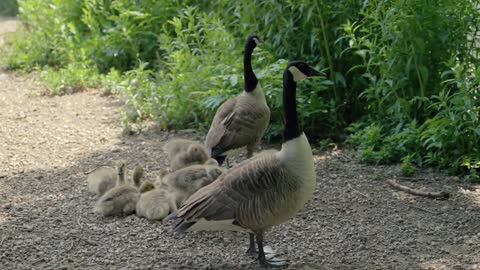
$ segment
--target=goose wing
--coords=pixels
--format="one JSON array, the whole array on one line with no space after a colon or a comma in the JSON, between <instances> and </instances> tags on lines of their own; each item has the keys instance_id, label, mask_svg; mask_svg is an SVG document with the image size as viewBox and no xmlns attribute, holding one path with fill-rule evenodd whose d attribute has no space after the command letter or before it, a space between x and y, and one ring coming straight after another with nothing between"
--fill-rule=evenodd
<instances>
[{"instance_id":1,"label":"goose wing","mask_svg":"<svg viewBox=\"0 0 480 270\"><path fill-rule=\"evenodd\" d=\"M221 176L215 181L194 193L182 206L176 214L177 222L174 231L199 230L236 230L253 231L269 227L277 223L277 218L281 217L285 207L288 207L291 193L295 194L299 187L296 181L288 181L288 173L275 155L267 155L260 157L245 161Z\"/></svg>"},{"instance_id":2,"label":"goose wing","mask_svg":"<svg viewBox=\"0 0 480 270\"><path fill-rule=\"evenodd\" d=\"M225 102L217 111L206 138L206 145L211 151L211 157L219 155L229 150L236 149L255 142L262 136L268 124L270 117L270 111L267 106L259 106L256 101L246 96L239 96Z\"/></svg>"}]
</instances>

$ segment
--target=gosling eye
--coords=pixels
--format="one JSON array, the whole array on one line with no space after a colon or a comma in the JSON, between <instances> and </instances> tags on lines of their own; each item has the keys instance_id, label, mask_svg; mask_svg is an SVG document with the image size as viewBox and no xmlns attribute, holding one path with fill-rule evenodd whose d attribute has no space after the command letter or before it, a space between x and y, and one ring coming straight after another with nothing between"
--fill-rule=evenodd
<instances>
[{"instance_id":1,"label":"gosling eye","mask_svg":"<svg viewBox=\"0 0 480 270\"><path fill-rule=\"evenodd\" d=\"M113 201L113 199L111 196L110 198L106 198L104 201L106 202L111 201Z\"/></svg>"}]
</instances>

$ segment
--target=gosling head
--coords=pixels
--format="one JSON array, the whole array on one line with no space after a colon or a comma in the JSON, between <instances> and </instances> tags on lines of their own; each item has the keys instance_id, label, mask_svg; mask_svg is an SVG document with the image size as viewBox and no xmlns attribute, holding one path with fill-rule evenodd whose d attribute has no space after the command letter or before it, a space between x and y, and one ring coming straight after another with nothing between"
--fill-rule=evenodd
<instances>
[{"instance_id":1,"label":"gosling head","mask_svg":"<svg viewBox=\"0 0 480 270\"><path fill-rule=\"evenodd\" d=\"M155 187L154 184L150 181L146 180L148 181L144 181L141 185L139 189L140 194L141 193L144 193L152 190L156 188Z\"/></svg>"},{"instance_id":2,"label":"gosling head","mask_svg":"<svg viewBox=\"0 0 480 270\"><path fill-rule=\"evenodd\" d=\"M142 178L144 173L143 168L139 165L138 164L134 166L133 173L133 182L136 187L138 187L140 186L140 182Z\"/></svg>"},{"instance_id":3,"label":"gosling head","mask_svg":"<svg viewBox=\"0 0 480 270\"><path fill-rule=\"evenodd\" d=\"M306 79L310 77L326 75L324 73L319 71L315 69L305 62L303 61L293 61L288 64L287 69L292 75L295 82Z\"/></svg>"},{"instance_id":4,"label":"gosling head","mask_svg":"<svg viewBox=\"0 0 480 270\"><path fill-rule=\"evenodd\" d=\"M224 168L220 167L210 167L212 168L207 168L207 173L210 179L212 180L216 180L220 175L226 171Z\"/></svg>"},{"instance_id":5,"label":"gosling head","mask_svg":"<svg viewBox=\"0 0 480 270\"><path fill-rule=\"evenodd\" d=\"M209 158L204 164L206 165L219 166L218 161L212 158Z\"/></svg>"},{"instance_id":6,"label":"gosling head","mask_svg":"<svg viewBox=\"0 0 480 270\"><path fill-rule=\"evenodd\" d=\"M190 157L189 159L193 161L204 162L209 158L206 152L201 146L197 145L193 144L195 145L190 145L187 151Z\"/></svg>"},{"instance_id":7,"label":"gosling head","mask_svg":"<svg viewBox=\"0 0 480 270\"><path fill-rule=\"evenodd\" d=\"M125 173L126 169L126 164L125 160L119 160L117 163L117 174L120 175L123 173Z\"/></svg>"},{"instance_id":8,"label":"gosling head","mask_svg":"<svg viewBox=\"0 0 480 270\"><path fill-rule=\"evenodd\" d=\"M118 184L122 184L125 183L126 166L126 162L123 160L121 160L117 162L117 180Z\"/></svg>"},{"instance_id":9,"label":"gosling head","mask_svg":"<svg viewBox=\"0 0 480 270\"><path fill-rule=\"evenodd\" d=\"M114 188L108 191L102 196L100 197L95 205L94 211L105 216L112 216L127 215L133 213L135 210L135 206L140 196L140 194L137 189L131 186L127 185L123 185Z\"/></svg>"},{"instance_id":10,"label":"gosling head","mask_svg":"<svg viewBox=\"0 0 480 270\"><path fill-rule=\"evenodd\" d=\"M159 177L161 178L165 176L171 172L167 169L161 169L159 173Z\"/></svg>"}]
</instances>

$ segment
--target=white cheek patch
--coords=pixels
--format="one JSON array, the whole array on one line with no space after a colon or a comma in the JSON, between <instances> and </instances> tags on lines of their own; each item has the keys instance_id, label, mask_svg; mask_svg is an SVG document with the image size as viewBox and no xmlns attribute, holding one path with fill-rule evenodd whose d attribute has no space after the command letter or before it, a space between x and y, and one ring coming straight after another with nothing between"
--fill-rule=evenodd
<instances>
[{"instance_id":1,"label":"white cheek patch","mask_svg":"<svg viewBox=\"0 0 480 270\"><path fill-rule=\"evenodd\" d=\"M292 66L288 68L288 69L293 76L294 81L296 82L302 80L307 79L307 76L296 67L294 66Z\"/></svg>"}]
</instances>

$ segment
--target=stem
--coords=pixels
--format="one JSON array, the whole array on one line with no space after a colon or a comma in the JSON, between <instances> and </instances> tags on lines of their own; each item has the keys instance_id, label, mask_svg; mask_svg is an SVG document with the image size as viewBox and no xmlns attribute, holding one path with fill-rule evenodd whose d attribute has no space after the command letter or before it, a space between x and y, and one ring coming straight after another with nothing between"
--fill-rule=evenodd
<instances>
[{"instance_id":1,"label":"stem","mask_svg":"<svg viewBox=\"0 0 480 270\"><path fill-rule=\"evenodd\" d=\"M333 62L328 45L328 40L326 34L326 29L322 13L318 3L320 1L315 1L317 9L317 10L321 11L319 12L321 27L322 33L324 46L330 71L330 77L329 79L333 81L334 70L334 66ZM334 82L333 86L334 90L334 94L336 103L338 102L338 95L336 85Z\"/></svg>"}]
</instances>

